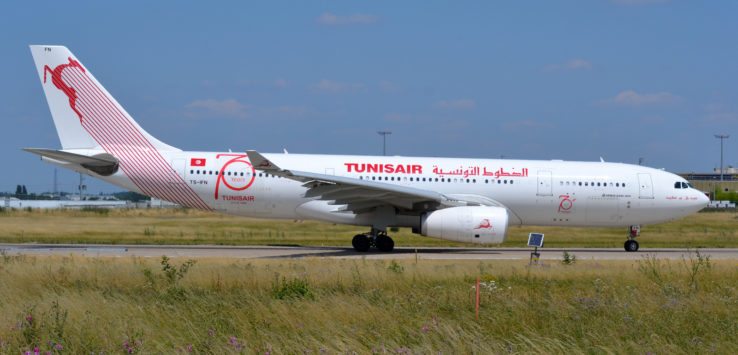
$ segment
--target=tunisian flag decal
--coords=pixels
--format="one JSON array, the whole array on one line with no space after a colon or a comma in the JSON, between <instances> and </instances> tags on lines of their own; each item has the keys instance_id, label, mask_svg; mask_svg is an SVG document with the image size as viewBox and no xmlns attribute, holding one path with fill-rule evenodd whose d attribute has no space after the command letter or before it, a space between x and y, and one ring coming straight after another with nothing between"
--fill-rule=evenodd
<instances>
[{"instance_id":1,"label":"tunisian flag decal","mask_svg":"<svg viewBox=\"0 0 738 355\"><path fill-rule=\"evenodd\" d=\"M192 157L190 166L205 166L206 162L206 159L197 158L193 158Z\"/></svg>"}]
</instances>

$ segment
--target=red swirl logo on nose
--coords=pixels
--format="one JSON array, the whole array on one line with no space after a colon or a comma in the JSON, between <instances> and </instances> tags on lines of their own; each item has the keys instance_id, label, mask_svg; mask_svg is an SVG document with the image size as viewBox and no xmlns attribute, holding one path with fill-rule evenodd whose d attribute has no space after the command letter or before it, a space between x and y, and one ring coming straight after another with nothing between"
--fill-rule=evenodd
<instances>
[{"instance_id":1,"label":"red swirl logo on nose","mask_svg":"<svg viewBox=\"0 0 738 355\"><path fill-rule=\"evenodd\" d=\"M51 73L51 79L54 86L58 89L65 93L69 100L69 104L72 110L78 114L81 123L82 119L82 114L78 111L76 107L77 93L75 89L63 82L62 77L62 71L67 68L79 68L84 74L85 70L78 61L74 60L70 57L68 57L69 63L60 65L56 67L52 70L48 65L44 65L44 83L46 83L46 76L47 72Z\"/></svg>"}]
</instances>

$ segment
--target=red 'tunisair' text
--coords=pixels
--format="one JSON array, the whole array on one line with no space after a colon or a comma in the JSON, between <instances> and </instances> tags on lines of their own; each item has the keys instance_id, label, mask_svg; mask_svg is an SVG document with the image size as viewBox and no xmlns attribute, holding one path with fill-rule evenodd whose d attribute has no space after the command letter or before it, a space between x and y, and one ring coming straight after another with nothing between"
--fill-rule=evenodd
<instances>
[{"instance_id":1,"label":"red 'tunisair' text","mask_svg":"<svg viewBox=\"0 0 738 355\"><path fill-rule=\"evenodd\" d=\"M376 164L354 163L346 163L344 164L347 168L347 172L352 173L384 173L407 174L422 174L422 165L414 165L408 164L404 165L400 164L399 165L391 164Z\"/></svg>"}]
</instances>

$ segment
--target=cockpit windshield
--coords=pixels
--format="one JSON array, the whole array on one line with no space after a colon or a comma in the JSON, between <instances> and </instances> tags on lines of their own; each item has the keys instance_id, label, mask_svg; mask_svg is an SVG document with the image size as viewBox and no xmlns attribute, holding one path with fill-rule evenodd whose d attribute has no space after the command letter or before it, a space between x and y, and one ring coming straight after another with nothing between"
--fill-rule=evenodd
<instances>
[{"instance_id":1,"label":"cockpit windshield","mask_svg":"<svg viewBox=\"0 0 738 355\"><path fill-rule=\"evenodd\" d=\"M692 188L694 187L690 184L685 182L677 181L676 183L675 181L674 188L677 189L681 189Z\"/></svg>"}]
</instances>

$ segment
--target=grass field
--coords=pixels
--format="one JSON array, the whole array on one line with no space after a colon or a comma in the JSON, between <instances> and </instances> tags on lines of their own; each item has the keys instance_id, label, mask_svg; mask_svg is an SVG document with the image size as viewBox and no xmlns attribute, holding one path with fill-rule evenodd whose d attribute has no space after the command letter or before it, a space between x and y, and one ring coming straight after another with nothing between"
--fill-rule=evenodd
<instances>
[{"instance_id":1,"label":"grass field","mask_svg":"<svg viewBox=\"0 0 738 355\"><path fill-rule=\"evenodd\" d=\"M738 353L738 266L735 261L712 261L696 256L679 261L654 260L598 262L580 261L570 265L554 262L531 268L523 261L397 261L310 259L288 260L231 260L201 259L187 269L185 260L83 258L78 256L58 257L0 256L0 354L16 354L37 349L41 353L191 353L307 354L336 353L567 353ZM479 317L474 316L474 282L478 276L482 281Z\"/></svg>"},{"instance_id":2,"label":"grass field","mask_svg":"<svg viewBox=\"0 0 738 355\"><path fill-rule=\"evenodd\" d=\"M344 226L318 222L255 219L229 216L186 209L80 210L5 210L0 211L0 242L80 243L143 244L198 244L243 245L288 244L304 245L349 246L353 235L367 231L364 227ZM642 227L641 247L738 247L738 213L733 212L703 212L669 223ZM624 229L548 227L526 227L510 227L507 242L501 246L524 246L529 232L541 232L546 234L546 247L622 247L628 232ZM390 233L398 246L471 246L414 235L407 229Z\"/></svg>"}]
</instances>

